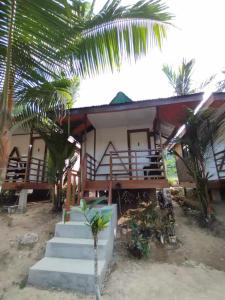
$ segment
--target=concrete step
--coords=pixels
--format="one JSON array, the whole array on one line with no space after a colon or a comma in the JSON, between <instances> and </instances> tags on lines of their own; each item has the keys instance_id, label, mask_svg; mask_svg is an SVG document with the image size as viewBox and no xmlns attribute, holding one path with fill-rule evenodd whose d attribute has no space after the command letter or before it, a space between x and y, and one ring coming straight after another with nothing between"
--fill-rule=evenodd
<instances>
[{"instance_id":1,"label":"concrete step","mask_svg":"<svg viewBox=\"0 0 225 300\"><path fill-rule=\"evenodd\" d=\"M77 207L71 207L70 212L70 221L78 221L76 222L82 221L86 221L86 220L83 214L77 210ZM102 205L98 205L96 208L100 211L104 209L107 209L107 206Z\"/></svg>"},{"instance_id":2,"label":"concrete step","mask_svg":"<svg viewBox=\"0 0 225 300\"><path fill-rule=\"evenodd\" d=\"M94 259L93 239L84 239L55 237L50 240L49 240L47 244L45 256L48 257L68 258L77 259ZM108 241L109 240L98 240L98 255L99 259L105 259L106 257L106 249Z\"/></svg>"},{"instance_id":3,"label":"concrete step","mask_svg":"<svg viewBox=\"0 0 225 300\"><path fill-rule=\"evenodd\" d=\"M37 263L32 267L31 266L28 279L28 283L37 286L44 288L51 288L53 287L61 289L68 289L86 293L93 293L95 289L94 280L94 260L67 259L51 257L45 257ZM106 264L105 260L99 260L98 267L99 265L99 280L101 285L105 274Z\"/></svg>"},{"instance_id":4,"label":"concrete step","mask_svg":"<svg viewBox=\"0 0 225 300\"><path fill-rule=\"evenodd\" d=\"M60 222L56 224L55 232L55 236L58 237L75 238L90 239L92 238L92 234L90 228L85 224L86 223L81 221L79 222L70 221L65 223L64 222ZM108 228L107 228L99 234L99 239L105 239L109 238L110 232L109 226Z\"/></svg>"}]
</instances>

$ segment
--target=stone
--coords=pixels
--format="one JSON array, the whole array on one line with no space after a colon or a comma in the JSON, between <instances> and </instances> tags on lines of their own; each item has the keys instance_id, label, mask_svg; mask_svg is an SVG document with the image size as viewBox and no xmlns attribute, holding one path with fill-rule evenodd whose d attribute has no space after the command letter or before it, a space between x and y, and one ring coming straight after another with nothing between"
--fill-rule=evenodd
<instances>
[{"instance_id":1,"label":"stone","mask_svg":"<svg viewBox=\"0 0 225 300\"><path fill-rule=\"evenodd\" d=\"M27 198L29 190L25 189L22 189L19 194L19 203L18 208L19 212L24 213L26 212L27 202Z\"/></svg>"},{"instance_id":2,"label":"stone","mask_svg":"<svg viewBox=\"0 0 225 300\"><path fill-rule=\"evenodd\" d=\"M18 245L21 246L31 246L37 242L38 240L38 235L37 233L29 232L27 233L26 233L22 236L18 237L17 242L18 240Z\"/></svg>"}]
</instances>

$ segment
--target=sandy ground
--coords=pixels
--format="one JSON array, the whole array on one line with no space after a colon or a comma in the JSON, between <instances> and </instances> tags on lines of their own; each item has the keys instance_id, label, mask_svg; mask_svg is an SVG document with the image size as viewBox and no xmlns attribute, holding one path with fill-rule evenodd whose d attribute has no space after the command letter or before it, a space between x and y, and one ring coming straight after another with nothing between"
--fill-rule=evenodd
<instances>
[{"instance_id":1,"label":"sandy ground","mask_svg":"<svg viewBox=\"0 0 225 300\"><path fill-rule=\"evenodd\" d=\"M176 205L175 210L177 223L176 228L178 238L181 242L181 246L175 250L167 250L161 247L152 246L150 258L143 260L135 260L128 256L125 247L124 237L120 234L116 244L115 261L103 292L103 300L121 299L160 300L225 300L225 237L219 237L201 228L192 220L184 215L180 208ZM90 296L54 290L41 290L33 287L25 286L26 277L30 266L43 256L46 242L52 235L54 231L54 225L60 217L51 213L51 207L49 203L30 204L26 215L15 215L8 216L0 214L0 300L58 300L95 299ZM39 234L39 240L33 248L26 248L18 249L16 241L17 236L28 232L34 232ZM217 206L221 222L225 219L225 204Z\"/></svg>"}]
</instances>

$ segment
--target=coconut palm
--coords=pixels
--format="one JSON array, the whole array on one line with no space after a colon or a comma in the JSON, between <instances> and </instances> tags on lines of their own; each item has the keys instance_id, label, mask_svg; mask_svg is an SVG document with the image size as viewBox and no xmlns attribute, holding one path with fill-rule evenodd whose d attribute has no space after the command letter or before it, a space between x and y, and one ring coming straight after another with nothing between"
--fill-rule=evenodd
<instances>
[{"instance_id":1,"label":"coconut palm","mask_svg":"<svg viewBox=\"0 0 225 300\"><path fill-rule=\"evenodd\" d=\"M184 95L200 92L216 77L214 75L210 77L200 84L200 86L196 88L193 88L193 84L192 80L193 70L195 64L195 60L191 59L190 61L186 61L186 59L183 59L182 63L179 67L177 71L178 72L174 71L172 67L168 65L164 65L162 70L167 77L170 84L173 87L175 94L179 96Z\"/></svg>"},{"instance_id":2,"label":"coconut palm","mask_svg":"<svg viewBox=\"0 0 225 300\"><path fill-rule=\"evenodd\" d=\"M16 91L17 82L33 84L35 88L38 81L36 74L52 80L61 69L66 76L72 75L91 75L101 71L108 67L113 69L120 66L123 57L135 60L148 51L149 46L155 45L160 47L166 32L166 28L172 17L167 11L167 7L159 0L140 1L131 6L121 6L119 0L109 0L97 14L93 14L94 4L77 0L68 1L62 0L9 0L0 2L0 93L1 97L0 114L0 147L1 151L0 170L4 169L9 151L9 130Z\"/></svg>"},{"instance_id":3,"label":"coconut palm","mask_svg":"<svg viewBox=\"0 0 225 300\"><path fill-rule=\"evenodd\" d=\"M192 72L194 64L194 60L193 59L187 62L184 58L180 67L179 67L177 72L173 71L172 67L167 65L164 65L162 70L168 78L169 82L173 88L176 95L184 95L193 93L194 91L191 87L192 84L191 79Z\"/></svg>"}]
</instances>

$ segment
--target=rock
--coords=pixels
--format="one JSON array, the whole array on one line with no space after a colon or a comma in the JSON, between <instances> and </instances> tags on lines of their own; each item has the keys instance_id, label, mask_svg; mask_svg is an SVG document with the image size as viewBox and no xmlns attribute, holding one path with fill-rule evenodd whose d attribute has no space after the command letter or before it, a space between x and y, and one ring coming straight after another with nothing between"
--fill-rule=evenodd
<instances>
[{"instance_id":1,"label":"rock","mask_svg":"<svg viewBox=\"0 0 225 300\"><path fill-rule=\"evenodd\" d=\"M27 233L26 233L22 236L18 237L17 242L18 240L18 245L21 246L31 246L37 242L38 240L38 235L37 233L29 232Z\"/></svg>"}]
</instances>

